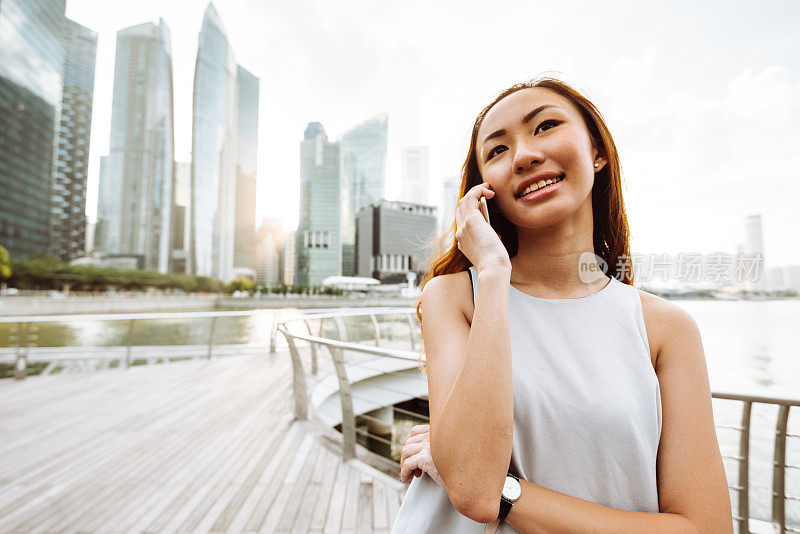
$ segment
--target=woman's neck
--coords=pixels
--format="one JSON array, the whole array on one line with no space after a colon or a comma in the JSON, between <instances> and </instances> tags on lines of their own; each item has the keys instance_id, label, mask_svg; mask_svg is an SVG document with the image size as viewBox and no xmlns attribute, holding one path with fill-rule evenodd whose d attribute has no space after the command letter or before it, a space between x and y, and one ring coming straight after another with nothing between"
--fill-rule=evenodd
<instances>
[{"instance_id":1,"label":"woman's neck","mask_svg":"<svg viewBox=\"0 0 800 534\"><path fill-rule=\"evenodd\" d=\"M551 226L536 229L518 228L518 253L511 260L512 268L511 283L520 290L524 289L526 293L543 298L575 298L587 296L597 292L607 284L609 278L602 273L587 277L587 269L579 271L579 263L596 263L593 244L593 224L591 206L587 209L581 208L571 216Z\"/></svg>"}]
</instances>

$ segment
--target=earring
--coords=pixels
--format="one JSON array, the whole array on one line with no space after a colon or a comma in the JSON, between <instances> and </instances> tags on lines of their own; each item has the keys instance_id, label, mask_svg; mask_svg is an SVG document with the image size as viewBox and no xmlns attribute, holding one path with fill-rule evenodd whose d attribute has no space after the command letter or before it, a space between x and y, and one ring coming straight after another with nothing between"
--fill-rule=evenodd
<instances>
[{"instance_id":1,"label":"earring","mask_svg":"<svg viewBox=\"0 0 800 534\"><path fill-rule=\"evenodd\" d=\"M595 168L599 168L600 164L596 162L595 161L594 166Z\"/></svg>"}]
</instances>

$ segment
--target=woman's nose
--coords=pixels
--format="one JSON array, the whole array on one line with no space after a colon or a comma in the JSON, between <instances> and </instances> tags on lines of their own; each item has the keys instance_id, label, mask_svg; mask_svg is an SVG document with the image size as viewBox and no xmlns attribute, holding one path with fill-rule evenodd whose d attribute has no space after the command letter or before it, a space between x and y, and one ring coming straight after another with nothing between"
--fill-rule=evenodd
<instances>
[{"instance_id":1,"label":"woman's nose","mask_svg":"<svg viewBox=\"0 0 800 534\"><path fill-rule=\"evenodd\" d=\"M517 146L517 150L513 162L514 173L520 173L524 172L534 165L538 165L544 160L544 156L541 151L525 143L519 143Z\"/></svg>"}]
</instances>

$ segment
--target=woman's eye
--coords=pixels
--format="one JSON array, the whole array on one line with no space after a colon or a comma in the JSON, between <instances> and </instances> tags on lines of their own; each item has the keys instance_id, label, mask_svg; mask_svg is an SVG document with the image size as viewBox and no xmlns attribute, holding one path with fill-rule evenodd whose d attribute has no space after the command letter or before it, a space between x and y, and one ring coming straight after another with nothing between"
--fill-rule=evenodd
<instances>
[{"instance_id":1,"label":"woman's eye","mask_svg":"<svg viewBox=\"0 0 800 534\"><path fill-rule=\"evenodd\" d=\"M499 145L495 147L488 153L487 157L487 161L491 159L502 151L498 151L498 149L505 149L507 148L503 145Z\"/></svg>"},{"instance_id":2,"label":"woman's eye","mask_svg":"<svg viewBox=\"0 0 800 534\"><path fill-rule=\"evenodd\" d=\"M552 120L548 120L544 121L539 125L534 133L538 132L539 131L544 131L553 127L557 125L558 121L554 120L550 119ZM546 128L545 127L545 126L550 126Z\"/></svg>"}]
</instances>

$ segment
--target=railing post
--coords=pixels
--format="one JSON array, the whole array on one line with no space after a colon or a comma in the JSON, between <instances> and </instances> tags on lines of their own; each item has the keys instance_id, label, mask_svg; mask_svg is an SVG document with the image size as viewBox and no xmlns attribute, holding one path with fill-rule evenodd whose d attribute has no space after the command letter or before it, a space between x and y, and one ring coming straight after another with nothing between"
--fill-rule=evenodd
<instances>
[{"instance_id":1,"label":"railing post","mask_svg":"<svg viewBox=\"0 0 800 534\"><path fill-rule=\"evenodd\" d=\"M287 331L280 330L287 341L289 348L292 361L293 373L293 391L295 418L298 420L308 420L307 410L308 402L308 395L306 385L305 375L299 353L293 338Z\"/></svg>"},{"instance_id":2,"label":"railing post","mask_svg":"<svg viewBox=\"0 0 800 534\"><path fill-rule=\"evenodd\" d=\"M311 373L315 376L318 372L317 352L316 343L311 342ZM314 336L310 325L307 320L302 320L306 327L310 336Z\"/></svg>"},{"instance_id":3,"label":"railing post","mask_svg":"<svg viewBox=\"0 0 800 534\"><path fill-rule=\"evenodd\" d=\"M342 448L342 460L345 461L356 457L355 451L356 437L354 411L350 384L347 378L344 362L343 349L331 347L331 351L339 385L339 393L341 405L342 421L342 435L343 439Z\"/></svg>"},{"instance_id":4,"label":"railing post","mask_svg":"<svg viewBox=\"0 0 800 534\"><path fill-rule=\"evenodd\" d=\"M345 325L340 316L334 316L333 318L336 326L340 341L347 341L347 335Z\"/></svg>"},{"instance_id":5,"label":"railing post","mask_svg":"<svg viewBox=\"0 0 800 534\"><path fill-rule=\"evenodd\" d=\"M379 325L376 318L374 314L371 313L370 316L373 328L375 340L375 346L378 347L380 346L380 330Z\"/></svg>"},{"instance_id":6,"label":"railing post","mask_svg":"<svg viewBox=\"0 0 800 534\"><path fill-rule=\"evenodd\" d=\"M779 409L778 420L777 418L774 451L773 474L773 490L772 516L773 526L777 534L783 534L786 532L785 519L785 480L786 458L786 439L789 411L790 405L782 404Z\"/></svg>"},{"instance_id":7,"label":"railing post","mask_svg":"<svg viewBox=\"0 0 800 534\"><path fill-rule=\"evenodd\" d=\"M15 363L15 379L20 380L25 379L27 375L27 361L28 357L27 350L28 345L27 332L27 323L23 322L18 323L18 344Z\"/></svg>"},{"instance_id":8,"label":"railing post","mask_svg":"<svg viewBox=\"0 0 800 534\"><path fill-rule=\"evenodd\" d=\"M752 403L751 401L743 401L739 449L739 456L742 460L739 462L738 479L738 484L742 488L739 493L738 504L738 513L740 520L740 532L746 533L750 533L749 524L749 452L750 430Z\"/></svg>"},{"instance_id":9,"label":"railing post","mask_svg":"<svg viewBox=\"0 0 800 534\"><path fill-rule=\"evenodd\" d=\"M212 319L210 328L208 345L207 358L209 361L212 357L214 338L215 329L217 320L217 316L213 316Z\"/></svg>"},{"instance_id":10,"label":"railing post","mask_svg":"<svg viewBox=\"0 0 800 534\"><path fill-rule=\"evenodd\" d=\"M133 335L135 324L135 319L130 319L126 339L126 355L124 361L124 368L130 368L132 361L132 345Z\"/></svg>"},{"instance_id":11,"label":"railing post","mask_svg":"<svg viewBox=\"0 0 800 534\"><path fill-rule=\"evenodd\" d=\"M412 314L408 313L410 314L405 314L408 321L409 329L409 335L411 346L411 351L416 350L416 345L414 336L415 330L412 319Z\"/></svg>"},{"instance_id":12,"label":"railing post","mask_svg":"<svg viewBox=\"0 0 800 534\"><path fill-rule=\"evenodd\" d=\"M274 354L276 351L276 346L275 341L277 337L280 311L279 309L276 309L273 318L270 337L269 352Z\"/></svg>"}]
</instances>

